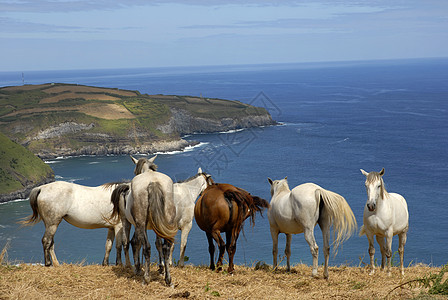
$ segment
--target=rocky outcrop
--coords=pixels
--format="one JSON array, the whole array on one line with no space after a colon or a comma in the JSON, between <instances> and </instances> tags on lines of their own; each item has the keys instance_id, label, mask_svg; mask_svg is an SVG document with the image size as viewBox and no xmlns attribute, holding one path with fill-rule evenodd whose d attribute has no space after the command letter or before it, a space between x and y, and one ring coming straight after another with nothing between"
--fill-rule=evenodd
<instances>
[{"instance_id":1,"label":"rocky outcrop","mask_svg":"<svg viewBox=\"0 0 448 300\"><path fill-rule=\"evenodd\" d=\"M147 143L136 146L132 146L127 144L103 144L83 146L83 147L76 149L66 148L62 148L51 150L41 151L36 155L44 159L54 158L64 156L102 155L124 155L141 153L141 154L182 150L189 146L193 146L199 143L194 141L190 142L183 139L178 140L164 141L156 141L151 143Z\"/></svg>"},{"instance_id":2,"label":"rocky outcrop","mask_svg":"<svg viewBox=\"0 0 448 300\"><path fill-rule=\"evenodd\" d=\"M236 118L223 118L219 119L215 118L193 117L188 111L181 109L171 108L172 116L169 122L166 124L158 126L157 128L164 133L169 134L176 132L182 135L196 133L208 133L254 127L274 125L277 124L271 117L269 114L259 115L248 115Z\"/></svg>"},{"instance_id":3,"label":"rocky outcrop","mask_svg":"<svg viewBox=\"0 0 448 300\"><path fill-rule=\"evenodd\" d=\"M37 135L33 138L37 140L40 139L48 139L58 137L63 135L91 129L95 126L94 125L93 123L87 125L87 124L72 122L66 122L60 124L56 126L53 126L42 131L37 134Z\"/></svg>"},{"instance_id":4,"label":"rocky outcrop","mask_svg":"<svg viewBox=\"0 0 448 300\"><path fill-rule=\"evenodd\" d=\"M14 192L5 194L0 194L0 203L2 203L14 200L21 199L27 199L30 193L33 188L44 184L49 183L54 181L54 176L52 173L52 176L50 176L37 183L31 183L27 185L23 188Z\"/></svg>"}]
</instances>

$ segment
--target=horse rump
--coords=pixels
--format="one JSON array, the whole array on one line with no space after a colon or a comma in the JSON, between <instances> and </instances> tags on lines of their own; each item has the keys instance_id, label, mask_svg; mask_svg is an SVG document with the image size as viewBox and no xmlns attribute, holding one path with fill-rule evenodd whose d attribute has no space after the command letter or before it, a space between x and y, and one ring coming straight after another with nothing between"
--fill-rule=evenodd
<instances>
[{"instance_id":1,"label":"horse rump","mask_svg":"<svg viewBox=\"0 0 448 300\"><path fill-rule=\"evenodd\" d=\"M232 201L232 200L236 202L239 208L238 213L238 221L241 221L241 224L244 220L244 211L243 207L246 206L249 211L249 215L251 218L251 225L254 226L256 212L260 212L261 216L264 208L269 208L269 202L261 198L256 196L252 196L251 194L246 191L242 189L235 190L228 190L224 192L224 197L229 200Z\"/></svg>"},{"instance_id":2,"label":"horse rump","mask_svg":"<svg viewBox=\"0 0 448 300\"><path fill-rule=\"evenodd\" d=\"M149 203L148 210L148 223L154 231L156 235L169 241L172 243L178 230L177 226L175 224L175 216L176 212L175 210L174 203L168 203L164 192L160 183L156 182L151 182L148 186L148 199Z\"/></svg>"},{"instance_id":3,"label":"horse rump","mask_svg":"<svg viewBox=\"0 0 448 300\"><path fill-rule=\"evenodd\" d=\"M130 188L129 184L122 184L120 185L114 189L111 195L111 202L113 205L113 209L111 214L110 219L111 220L118 216L120 212L120 207L119 203L121 195L125 196L128 192Z\"/></svg>"}]
</instances>

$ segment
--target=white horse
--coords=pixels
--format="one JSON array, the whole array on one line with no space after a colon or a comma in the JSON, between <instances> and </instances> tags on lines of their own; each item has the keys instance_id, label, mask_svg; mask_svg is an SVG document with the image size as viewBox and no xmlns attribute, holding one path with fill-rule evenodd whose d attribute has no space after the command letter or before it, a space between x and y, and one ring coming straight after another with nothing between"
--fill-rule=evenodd
<instances>
[{"instance_id":1,"label":"white horse","mask_svg":"<svg viewBox=\"0 0 448 300\"><path fill-rule=\"evenodd\" d=\"M149 160L145 158L141 158L137 161L135 175L130 184L125 184L118 187L114 190L110 199L114 207L110 218L113 219L120 216L124 222L123 213L125 209L125 218L131 222L135 227L135 234L132 240L135 265L135 269L138 275L141 273L139 251L142 244L143 246L143 254L145 261L145 266L144 279L148 284L150 280L150 263L151 247L146 234L146 229L152 229L158 237L164 240L162 247L162 260L164 261L165 281L166 285L171 285L171 278L168 261L170 253L170 248L177 232L177 227L175 223L176 211L173 198L173 183L170 177L157 171L157 167L153 162L156 156ZM126 205L129 209L123 207L120 203L120 197L126 196ZM128 253L128 244L125 248L125 253ZM125 234L129 237L128 233Z\"/></svg>"},{"instance_id":2,"label":"white horse","mask_svg":"<svg viewBox=\"0 0 448 300\"><path fill-rule=\"evenodd\" d=\"M74 226L85 229L108 228L107 238L105 247L106 251L103 261L103 265L108 265L109 255L115 237L117 254L116 259L116 264L121 264L122 228L122 222L116 217L111 223L109 217L114 206L110 203L110 198L113 190L119 184L107 184L95 187L89 187L62 181L57 181L34 188L31 192L29 198L33 214L21 222L23 225L33 225L43 219L45 227L45 232L42 239L44 254L45 265L48 266L52 265L57 266L59 265L54 249L54 236L59 225L63 219ZM131 265L128 253L125 257L127 265Z\"/></svg>"},{"instance_id":3,"label":"white horse","mask_svg":"<svg viewBox=\"0 0 448 300\"><path fill-rule=\"evenodd\" d=\"M193 224L195 202L199 195L213 182L210 175L203 172L200 167L197 174L181 182L174 183L173 187L174 191L174 204L176 208L176 215L175 222L178 229L182 231L181 237L180 256L178 263L180 267L184 266L184 260L185 252L188 236ZM125 199L126 195L129 193L129 189L125 185L122 188L117 190L112 199L115 205L119 208L124 228L123 234L124 232L123 242L126 254L128 252L129 246L130 224L136 225L131 213L132 206L132 202ZM162 248L161 238L156 237L156 246L159 253L159 270L163 271ZM174 244L171 245L169 262L172 266L172 256L174 248ZM136 165L139 161L131 157Z\"/></svg>"},{"instance_id":4,"label":"white horse","mask_svg":"<svg viewBox=\"0 0 448 300\"><path fill-rule=\"evenodd\" d=\"M388 193L385 188L384 182L382 177L385 172L384 168L379 172L367 172L361 169L362 174L366 176L366 180L365 184L368 198L364 209L363 224L361 228L360 235L366 235L368 239L371 270L370 274L373 274L375 270L374 259L375 250L373 237L375 236L380 248L382 256L382 261L381 268L384 269L385 265L385 259L387 256L387 271L389 276L391 273L392 240L394 235L399 235L399 246L398 250L400 257L400 266L401 274L404 275L403 259L404 253L404 248L407 237L409 215L406 200L400 194L394 193Z\"/></svg>"},{"instance_id":5,"label":"white horse","mask_svg":"<svg viewBox=\"0 0 448 300\"><path fill-rule=\"evenodd\" d=\"M208 185L212 184L212 180L210 175L203 172L200 167L197 174L192 177L180 182L174 183L174 202L176 209L176 217L175 222L178 228L181 232L180 257L179 256L178 266L183 267L184 265L184 260L185 252L188 236L193 224L195 202L199 195L206 189ZM156 243L160 258L162 253L160 240L157 236ZM172 255L174 248L174 243L170 250L170 254L169 263L172 264ZM159 264L163 263L159 258Z\"/></svg>"},{"instance_id":6,"label":"white horse","mask_svg":"<svg viewBox=\"0 0 448 300\"><path fill-rule=\"evenodd\" d=\"M286 237L286 243L285 252L287 259L287 271L290 271L291 239L293 234L304 233L305 239L309 245L313 259L312 276L317 277L318 259L318 247L315 240L314 233L314 227L318 223L323 233L323 241L324 247L323 251L325 259L324 272L324 277L328 279L328 267L330 247L330 228L333 227L333 235L337 235L333 243L335 254L339 245L350 237L357 227L355 218L352 211L344 198L336 193L326 190L313 183L306 183L298 186L291 190L289 188L286 176L284 179L272 181L269 177L268 180L271 186L271 194L272 198L268 212L268 216L273 244L273 267L277 268L278 240L278 233L285 233Z\"/></svg>"}]
</instances>

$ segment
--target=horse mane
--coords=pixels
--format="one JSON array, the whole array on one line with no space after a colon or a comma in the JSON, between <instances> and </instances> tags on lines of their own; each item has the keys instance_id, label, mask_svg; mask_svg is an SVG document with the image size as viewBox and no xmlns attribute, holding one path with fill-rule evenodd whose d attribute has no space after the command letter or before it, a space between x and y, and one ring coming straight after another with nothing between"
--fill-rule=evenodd
<instances>
[{"instance_id":1,"label":"horse mane","mask_svg":"<svg viewBox=\"0 0 448 300\"><path fill-rule=\"evenodd\" d=\"M369 173L366 178L366 182L367 184L371 184L377 181L380 181L381 185L380 190L383 200L384 199L388 198L389 195L387 191L386 190L384 181L382 177L379 172L378 172L373 171Z\"/></svg>"},{"instance_id":2,"label":"horse mane","mask_svg":"<svg viewBox=\"0 0 448 300\"><path fill-rule=\"evenodd\" d=\"M157 171L158 166L155 164L154 163L150 163L148 159L144 158L140 158L137 163L136 167L135 168L135 173L138 174L142 173L142 170L145 163L148 163L149 165L149 169L154 170L152 171Z\"/></svg>"},{"instance_id":3,"label":"horse mane","mask_svg":"<svg viewBox=\"0 0 448 300\"><path fill-rule=\"evenodd\" d=\"M204 173L198 173L184 180L177 181L176 183L183 183L191 181L195 179L203 174L206 174Z\"/></svg>"},{"instance_id":4,"label":"horse mane","mask_svg":"<svg viewBox=\"0 0 448 300\"><path fill-rule=\"evenodd\" d=\"M244 220L244 206L249 210L249 215L251 219L251 225L254 226L255 224L255 218L256 212L260 212L261 216L264 208L269 208L270 204L266 200L256 196L253 196L248 192L240 188L235 188L235 190L228 190L224 192L224 197L229 200L232 200L236 202L239 208L238 213L238 217L237 222L243 224Z\"/></svg>"},{"instance_id":5,"label":"horse mane","mask_svg":"<svg viewBox=\"0 0 448 300\"><path fill-rule=\"evenodd\" d=\"M120 180L122 181L111 182L102 184L101 187L103 187L103 189L114 189L118 186L122 184L127 184L131 181L127 180Z\"/></svg>"}]
</instances>

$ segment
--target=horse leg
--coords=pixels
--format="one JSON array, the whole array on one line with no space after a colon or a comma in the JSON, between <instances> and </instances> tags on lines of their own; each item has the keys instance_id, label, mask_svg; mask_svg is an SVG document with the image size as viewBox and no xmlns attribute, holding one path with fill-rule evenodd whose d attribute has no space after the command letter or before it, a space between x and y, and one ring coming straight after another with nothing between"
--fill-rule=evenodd
<instances>
[{"instance_id":1,"label":"horse leg","mask_svg":"<svg viewBox=\"0 0 448 300\"><path fill-rule=\"evenodd\" d=\"M328 280L329 274L328 270L330 251L330 225L331 225L328 218L326 218L324 222L323 218L319 225L321 227L323 238L323 243L324 263L324 278ZM321 216L322 218L322 213Z\"/></svg>"},{"instance_id":2,"label":"horse leg","mask_svg":"<svg viewBox=\"0 0 448 300\"><path fill-rule=\"evenodd\" d=\"M163 244L162 237L161 239L158 235L156 238L156 242L155 242L158 253L159 258L158 269L159 274L163 274L164 270L165 261L163 249Z\"/></svg>"},{"instance_id":3,"label":"horse leg","mask_svg":"<svg viewBox=\"0 0 448 300\"><path fill-rule=\"evenodd\" d=\"M270 230L273 243L273 247L272 251L273 257L273 268L274 270L277 268L277 264L278 246L278 237L279 231L274 229L271 226Z\"/></svg>"},{"instance_id":4,"label":"horse leg","mask_svg":"<svg viewBox=\"0 0 448 300\"><path fill-rule=\"evenodd\" d=\"M233 262L234 256L236 252L236 245L239 234L239 230L234 229L232 232L226 232L226 247L229 258L229 262L228 273L232 274L234 270L234 266Z\"/></svg>"},{"instance_id":5,"label":"horse leg","mask_svg":"<svg viewBox=\"0 0 448 300\"><path fill-rule=\"evenodd\" d=\"M150 283L150 265L151 247L149 242L148 239L146 231L146 226L141 224L136 226L136 234L139 245L143 244L143 254L145 261L144 279L146 283Z\"/></svg>"},{"instance_id":6,"label":"horse leg","mask_svg":"<svg viewBox=\"0 0 448 300\"><path fill-rule=\"evenodd\" d=\"M370 267L371 269L369 275L373 275L375 271L374 254L375 256L374 239L374 235L369 232L366 232L366 235L368 239L369 247L368 252L369 250L370 262Z\"/></svg>"},{"instance_id":7,"label":"horse leg","mask_svg":"<svg viewBox=\"0 0 448 300\"><path fill-rule=\"evenodd\" d=\"M187 241L189 233L192 228L192 222L188 224L183 228L182 227L181 236L180 255L178 265L179 267L183 267L184 265L184 259Z\"/></svg>"},{"instance_id":8,"label":"horse leg","mask_svg":"<svg viewBox=\"0 0 448 300\"><path fill-rule=\"evenodd\" d=\"M215 246L214 245L213 239L210 233L206 233L207 238L209 246L209 250L210 260L210 268L211 270L215 270L214 257Z\"/></svg>"},{"instance_id":9,"label":"horse leg","mask_svg":"<svg viewBox=\"0 0 448 300\"><path fill-rule=\"evenodd\" d=\"M217 268L217 272L220 272L222 269L224 254L225 254L226 244L222 238L220 232L218 231L216 231L212 233L212 235L213 239L217 242L219 250L219 254L217 264L216 263Z\"/></svg>"},{"instance_id":10,"label":"horse leg","mask_svg":"<svg viewBox=\"0 0 448 300\"><path fill-rule=\"evenodd\" d=\"M386 247L385 252L387 260L387 275L390 276L391 276L391 264L392 248L392 244L393 234L392 230L388 230L386 233L386 239L385 237L386 243Z\"/></svg>"},{"instance_id":11,"label":"horse leg","mask_svg":"<svg viewBox=\"0 0 448 300\"><path fill-rule=\"evenodd\" d=\"M54 242L50 248L50 253L51 259L53 263L54 266L59 266L59 263L56 256L54 248Z\"/></svg>"},{"instance_id":12,"label":"horse leg","mask_svg":"<svg viewBox=\"0 0 448 300\"><path fill-rule=\"evenodd\" d=\"M105 247L105 255L102 264L103 266L107 266L109 262L109 257L112 247L114 239L115 234L113 228L109 228L108 230Z\"/></svg>"},{"instance_id":13,"label":"horse leg","mask_svg":"<svg viewBox=\"0 0 448 300\"><path fill-rule=\"evenodd\" d=\"M126 264L127 267L130 267L131 265L129 254L129 241L131 226L130 222L127 221L122 219L123 228L122 229L122 244L125 256Z\"/></svg>"},{"instance_id":14,"label":"horse leg","mask_svg":"<svg viewBox=\"0 0 448 300\"><path fill-rule=\"evenodd\" d=\"M134 234L131 240L131 242L133 254L135 270L135 272L138 276L139 275L141 274L140 257L140 252L141 244L136 232L134 232Z\"/></svg>"},{"instance_id":15,"label":"horse leg","mask_svg":"<svg viewBox=\"0 0 448 300\"><path fill-rule=\"evenodd\" d=\"M54 237L55 233L60 222L59 220L59 223L50 225L46 225L45 232L42 239L42 242L44 254L45 266L50 266L52 265L52 261L53 255L55 259L57 257L56 256L54 252ZM55 266L59 265L57 259L53 261L53 265Z\"/></svg>"},{"instance_id":16,"label":"horse leg","mask_svg":"<svg viewBox=\"0 0 448 300\"><path fill-rule=\"evenodd\" d=\"M380 247L381 254L382 258L381 265L381 269L384 270L386 261L386 247L384 237L379 237L381 236L376 235L376 239Z\"/></svg>"},{"instance_id":17,"label":"horse leg","mask_svg":"<svg viewBox=\"0 0 448 300\"><path fill-rule=\"evenodd\" d=\"M124 230L123 226L115 226L114 228L116 247L116 265L118 266L122 266L122 262L121 255L123 243L123 235L124 237L123 230Z\"/></svg>"},{"instance_id":18,"label":"horse leg","mask_svg":"<svg viewBox=\"0 0 448 300\"><path fill-rule=\"evenodd\" d=\"M164 239L163 248L162 250L163 254L165 270L165 283L169 286L171 286L171 277L169 269L170 265L169 267L170 250L172 247L172 245L173 243L166 239Z\"/></svg>"},{"instance_id":19,"label":"horse leg","mask_svg":"<svg viewBox=\"0 0 448 300\"><path fill-rule=\"evenodd\" d=\"M286 237L285 253L287 260L287 272L290 272L290 265L291 247L291 243L292 235L290 234L286 234L285 233Z\"/></svg>"},{"instance_id":20,"label":"horse leg","mask_svg":"<svg viewBox=\"0 0 448 300\"><path fill-rule=\"evenodd\" d=\"M404 276L404 247L406 243L407 237L407 232L403 232L398 235L399 237L399 246L398 250L400 257L400 267L401 275Z\"/></svg>"},{"instance_id":21,"label":"horse leg","mask_svg":"<svg viewBox=\"0 0 448 300\"><path fill-rule=\"evenodd\" d=\"M305 239L309 245L311 253L313 257L313 262L312 275L313 277L317 277L318 259L318 246L315 240L314 233L314 228L312 227L310 228L306 228L304 229L304 233Z\"/></svg>"}]
</instances>

